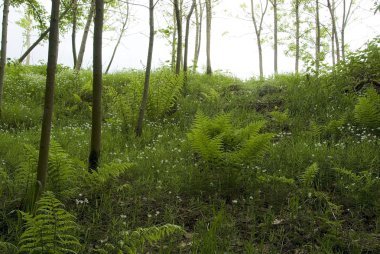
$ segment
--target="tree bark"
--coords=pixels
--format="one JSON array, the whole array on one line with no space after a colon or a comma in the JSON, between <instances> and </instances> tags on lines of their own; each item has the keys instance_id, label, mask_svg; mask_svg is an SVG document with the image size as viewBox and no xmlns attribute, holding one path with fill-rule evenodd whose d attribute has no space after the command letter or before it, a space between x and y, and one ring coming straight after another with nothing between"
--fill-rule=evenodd
<instances>
[{"instance_id":1,"label":"tree bark","mask_svg":"<svg viewBox=\"0 0 380 254\"><path fill-rule=\"evenodd\" d=\"M349 6L347 11L347 5L346 0L343 0L343 15L342 19L341 36L341 46L342 56L342 60L345 61L345 30L347 26L350 16L352 8L353 2L353 0L350 0Z\"/></svg>"},{"instance_id":2,"label":"tree bark","mask_svg":"<svg viewBox=\"0 0 380 254\"><path fill-rule=\"evenodd\" d=\"M295 6L296 24L296 44L295 63L295 73L298 74L299 72L299 67L300 49L300 14L299 10L300 6L300 0L295 0Z\"/></svg>"},{"instance_id":3,"label":"tree bark","mask_svg":"<svg viewBox=\"0 0 380 254\"><path fill-rule=\"evenodd\" d=\"M199 0L199 3L195 5L196 25L195 47L194 53L193 66L193 71L196 72L198 67L198 61L200 52L201 44L202 33L203 15L203 6L201 0ZM199 10L198 8L199 6Z\"/></svg>"},{"instance_id":4,"label":"tree bark","mask_svg":"<svg viewBox=\"0 0 380 254\"><path fill-rule=\"evenodd\" d=\"M278 73L278 17L277 10L278 12L277 6L278 8L278 4L277 0L271 0L272 6L273 6L274 18L274 74L277 75Z\"/></svg>"},{"instance_id":5,"label":"tree bark","mask_svg":"<svg viewBox=\"0 0 380 254\"><path fill-rule=\"evenodd\" d=\"M4 0L3 9L2 31L1 49L0 62L0 118L2 114L2 109L3 89L4 85L5 67L6 63L7 43L8 22L10 0Z\"/></svg>"},{"instance_id":6,"label":"tree bark","mask_svg":"<svg viewBox=\"0 0 380 254\"><path fill-rule=\"evenodd\" d=\"M18 60L19 63L22 63L25 59L36 46L49 34L51 28L50 27L46 29L40 36L25 52ZM67 8L59 17L58 21L59 21L67 14L70 9L71 8Z\"/></svg>"},{"instance_id":7,"label":"tree bark","mask_svg":"<svg viewBox=\"0 0 380 254\"><path fill-rule=\"evenodd\" d=\"M91 138L89 160L89 171L97 170L99 163L100 154L101 146L101 134L102 112L102 45L103 18L104 12L104 0L95 0L95 12L94 29L93 52L93 92L92 115L92 121Z\"/></svg>"},{"instance_id":8,"label":"tree bark","mask_svg":"<svg viewBox=\"0 0 380 254\"><path fill-rule=\"evenodd\" d=\"M54 101L54 96L55 78L58 55L59 35L59 10L60 0L52 0L50 26L49 43L48 56L46 80L44 110L42 122L41 136L40 143L39 156L37 170L37 181L36 190L34 198L34 201L38 200L43 192L45 188L47 178L49 150L53 111Z\"/></svg>"},{"instance_id":9,"label":"tree bark","mask_svg":"<svg viewBox=\"0 0 380 254\"><path fill-rule=\"evenodd\" d=\"M183 42L182 33L182 19L181 17L182 13L180 9L179 2L179 0L174 0L174 4L176 20L177 30L177 36L178 40L177 45L177 49L176 68L175 72L178 76L180 73L181 69L182 49L182 40Z\"/></svg>"},{"instance_id":10,"label":"tree bark","mask_svg":"<svg viewBox=\"0 0 380 254\"><path fill-rule=\"evenodd\" d=\"M171 61L171 67L172 71L175 71L176 59L176 54L177 36L177 28L176 13L174 3L173 6L173 29L172 38Z\"/></svg>"},{"instance_id":11,"label":"tree bark","mask_svg":"<svg viewBox=\"0 0 380 254\"><path fill-rule=\"evenodd\" d=\"M253 0L251 0L251 17L254 25L257 42L258 49L259 55L259 66L260 74L260 78L262 81L264 77L263 70L263 65L262 52L262 48L261 35L264 17L266 13L268 6L268 0L266 0L265 4L265 8L262 8L264 6L261 6L261 11L260 23L258 24L257 20L256 20L254 8Z\"/></svg>"},{"instance_id":12,"label":"tree bark","mask_svg":"<svg viewBox=\"0 0 380 254\"><path fill-rule=\"evenodd\" d=\"M333 58L334 62L335 60L335 51L336 53L336 57L338 63L340 60L339 40L336 24L335 11L335 0L332 0L332 5L330 1L331 0L327 0L327 7L328 7L331 18L332 26L332 47L337 48L332 50ZM335 42L335 46L334 44Z\"/></svg>"},{"instance_id":13,"label":"tree bark","mask_svg":"<svg viewBox=\"0 0 380 254\"><path fill-rule=\"evenodd\" d=\"M117 42L115 46L110 60L106 70L105 74L108 74L110 68L116 54L116 52L123 36L126 30L126 26L129 18L129 3L127 3L127 13L124 21L122 25L122 28L119 35Z\"/></svg>"},{"instance_id":14,"label":"tree bark","mask_svg":"<svg viewBox=\"0 0 380 254\"><path fill-rule=\"evenodd\" d=\"M73 0L73 11L72 28L72 32L71 36L72 42L72 47L73 61L74 65L73 63L74 68L75 68L77 60L76 43L76 37L77 19L77 0Z\"/></svg>"},{"instance_id":15,"label":"tree bark","mask_svg":"<svg viewBox=\"0 0 380 254\"><path fill-rule=\"evenodd\" d=\"M319 9L319 0L317 0L315 1L316 5L316 34L315 53L315 63L316 73L317 77L319 75L320 65L320 34L321 36L320 28Z\"/></svg>"},{"instance_id":16,"label":"tree bark","mask_svg":"<svg viewBox=\"0 0 380 254\"><path fill-rule=\"evenodd\" d=\"M207 64L206 71L207 75L212 75L211 58L211 35L212 17L212 7L211 0L206 0L206 43L207 62Z\"/></svg>"},{"instance_id":17,"label":"tree bark","mask_svg":"<svg viewBox=\"0 0 380 254\"><path fill-rule=\"evenodd\" d=\"M149 88L150 82L150 76L152 61L153 52L154 40L154 5L153 0L149 0L149 23L150 27L149 44L148 50L147 61L145 76L144 87L142 99L139 111L139 113L137 125L135 132L136 132L136 136L140 137L142 135L143 125L143 121L146 107L148 99Z\"/></svg>"},{"instance_id":18,"label":"tree bark","mask_svg":"<svg viewBox=\"0 0 380 254\"><path fill-rule=\"evenodd\" d=\"M193 2L189 12L186 18L186 25L185 40L185 44L184 61L184 71L186 75L188 68L188 53L189 39L190 21L192 15L196 4L195 0L193 0Z\"/></svg>"},{"instance_id":19,"label":"tree bark","mask_svg":"<svg viewBox=\"0 0 380 254\"><path fill-rule=\"evenodd\" d=\"M87 18L82 38L79 52L76 63L75 70L78 71L81 69L82 64L86 46L86 44L92 21L94 13L94 2L92 2L91 5Z\"/></svg>"}]
</instances>

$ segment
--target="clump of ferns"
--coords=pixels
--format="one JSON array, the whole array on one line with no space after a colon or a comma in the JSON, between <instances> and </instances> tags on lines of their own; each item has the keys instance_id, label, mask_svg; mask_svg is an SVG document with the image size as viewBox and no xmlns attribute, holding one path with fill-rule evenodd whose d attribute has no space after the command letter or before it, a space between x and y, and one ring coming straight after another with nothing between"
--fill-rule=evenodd
<instances>
[{"instance_id":1,"label":"clump of ferns","mask_svg":"<svg viewBox=\"0 0 380 254\"><path fill-rule=\"evenodd\" d=\"M218 115L214 118L210 118L202 113L197 113L192 129L188 134L188 138L196 157L198 158L205 168L210 170L219 169L223 167L244 168L250 167L261 160L270 146L270 142L273 136L273 133L260 133L260 131L265 125L266 121L260 121L250 124L243 128L236 128L231 122L231 115L227 114Z\"/></svg>"},{"instance_id":2,"label":"clump of ferns","mask_svg":"<svg viewBox=\"0 0 380 254\"><path fill-rule=\"evenodd\" d=\"M17 253L42 253L57 254L76 253L80 247L80 244L75 232L76 232L78 227L75 221L75 217L65 210L63 205L55 196L52 192L48 191L43 194L41 198L37 203L35 213L31 214L30 213L20 212L25 222L25 230L22 234L19 241Z\"/></svg>"},{"instance_id":3,"label":"clump of ferns","mask_svg":"<svg viewBox=\"0 0 380 254\"><path fill-rule=\"evenodd\" d=\"M186 232L180 226L171 224L167 224L160 226L154 226L146 228L139 228L135 230L131 231L124 231L120 233L120 238L116 244L106 243L103 247L96 250L97 253L106 254L114 254L125 253L129 254L146 253L147 246L152 246L156 244L162 240L170 236L178 235L182 235Z\"/></svg>"},{"instance_id":4,"label":"clump of ferns","mask_svg":"<svg viewBox=\"0 0 380 254\"><path fill-rule=\"evenodd\" d=\"M371 88L366 91L365 96L359 98L358 102L355 106L354 113L356 123L363 127L365 127L376 134L380 134L380 96L375 89Z\"/></svg>"},{"instance_id":5,"label":"clump of ferns","mask_svg":"<svg viewBox=\"0 0 380 254\"><path fill-rule=\"evenodd\" d=\"M61 199L67 199L73 197L78 191L78 176L82 173L75 166L73 159L70 156L56 141L52 141L50 145L48 167L48 177L45 189L52 191ZM25 159L17 169L14 178L14 182L15 190L18 196L28 200L36 185L36 173L38 154L38 150L29 144L24 146Z\"/></svg>"}]
</instances>

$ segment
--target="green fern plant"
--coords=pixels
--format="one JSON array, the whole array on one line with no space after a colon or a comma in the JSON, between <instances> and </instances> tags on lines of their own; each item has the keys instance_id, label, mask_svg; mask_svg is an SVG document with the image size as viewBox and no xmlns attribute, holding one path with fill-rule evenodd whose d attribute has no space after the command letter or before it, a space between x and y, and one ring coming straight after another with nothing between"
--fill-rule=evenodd
<instances>
[{"instance_id":1,"label":"green fern plant","mask_svg":"<svg viewBox=\"0 0 380 254\"><path fill-rule=\"evenodd\" d=\"M316 180L318 172L319 172L319 168L317 163L312 163L314 164L310 165L300 177L301 182L304 187L308 187L308 188L312 187Z\"/></svg>"},{"instance_id":2,"label":"green fern plant","mask_svg":"<svg viewBox=\"0 0 380 254\"><path fill-rule=\"evenodd\" d=\"M21 212L23 218L26 222L26 228L21 237L19 243L19 249L18 253L42 253L57 254L76 253L80 245L79 241L75 235L77 227L76 223L74 222L75 217L66 211L62 203L56 198L52 192L45 192L41 198L37 203L36 211L34 215L32 214Z\"/></svg>"},{"instance_id":3,"label":"green fern plant","mask_svg":"<svg viewBox=\"0 0 380 254\"><path fill-rule=\"evenodd\" d=\"M123 174L128 170L135 164L131 163L110 163L101 166L97 171L89 172L84 170L81 175L81 181L85 190L89 190L95 192L104 187L109 181L114 180L118 177Z\"/></svg>"},{"instance_id":4,"label":"green fern plant","mask_svg":"<svg viewBox=\"0 0 380 254\"><path fill-rule=\"evenodd\" d=\"M118 245L116 246L109 244L105 244L107 245L103 248L96 251L101 254L116 253L126 253L131 254L144 253L144 248L148 245L152 245L156 243L165 238L175 234L182 234L186 232L179 226L171 224L167 224L162 226L156 226L145 228L139 228L133 231L125 231L121 233L121 238L118 242Z\"/></svg>"},{"instance_id":5,"label":"green fern plant","mask_svg":"<svg viewBox=\"0 0 380 254\"><path fill-rule=\"evenodd\" d=\"M355 107L354 112L355 119L358 124L362 126L370 129L380 133L380 95L378 95L375 89L368 89L364 97L359 98L358 102Z\"/></svg>"},{"instance_id":6,"label":"green fern plant","mask_svg":"<svg viewBox=\"0 0 380 254\"><path fill-rule=\"evenodd\" d=\"M260 160L269 147L273 134L269 133L259 134L260 130L265 126L265 122L261 121L250 124L244 128L238 129L231 124L231 116L228 114L223 114L214 118L210 118L199 112L196 116L193 127L188 134L188 138L192 148L197 155L210 167L232 164L251 164Z\"/></svg>"},{"instance_id":7,"label":"green fern plant","mask_svg":"<svg viewBox=\"0 0 380 254\"><path fill-rule=\"evenodd\" d=\"M1 242L0 240L0 253L10 254L14 254L18 253L18 249L17 246L14 245L10 243L6 242Z\"/></svg>"}]
</instances>

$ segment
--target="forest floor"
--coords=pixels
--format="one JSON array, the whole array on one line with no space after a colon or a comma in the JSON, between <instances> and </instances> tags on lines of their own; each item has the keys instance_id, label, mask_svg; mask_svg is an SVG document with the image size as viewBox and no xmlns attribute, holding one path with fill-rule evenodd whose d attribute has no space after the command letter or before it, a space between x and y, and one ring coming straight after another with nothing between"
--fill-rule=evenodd
<instances>
[{"instance_id":1,"label":"forest floor","mask_svg":"<svg viewBox=\"0 0 380 254\"><path fill-rule=\"evenodd\" d=\"M219 74L211 76L190 74L185 91L180 89L181 80L168 70L158 70L153 73L149 104L142 137L135 137L134 126L140 99L143 73L134 71L105 75L104 80L104 109L100 176L88 174L87 169L91 123L91 73L85 71L77 74L66 68L58 68L48 187L63 204L66 211L75 216L75 237L81 245L74 248L77 253L134 253L127 245L135 246L138 253L380 253L380 139L375 102L379 100L379 95L372 89L350 92L337 81L338 77L327 73L317 79L310 76L281 75L264 81L244 81ZM28 67L16 66L7 69L3 116L0 127L0 242L8 242L16 249L22 247L25 227L17 210L24 209L34 172L39 142L44 90L45 66ZM156 242L152 239L140 241L125 233L142 228L158 227L167 224L179 225L184 230Z\"/></svg>"}]
</instances>

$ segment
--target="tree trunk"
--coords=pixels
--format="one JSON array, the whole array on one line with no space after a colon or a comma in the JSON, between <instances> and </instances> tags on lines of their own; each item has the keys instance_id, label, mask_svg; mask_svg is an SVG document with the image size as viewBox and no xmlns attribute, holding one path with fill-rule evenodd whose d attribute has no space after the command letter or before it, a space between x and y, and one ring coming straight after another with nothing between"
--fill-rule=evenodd
<instances>
[{"instance_id":1,"label":"tree trunk","mask_svg":"<svg viewBox=\"0 0 380 254\"><path fill-rule=\"evenodd\" d=\"M332 43L334 44L335 42L335 46L333 45L331 46L334 47L336 47L336 49L333 49L333 57L335 60L335 51L336 53L336 58L338 63L340 60L339 40L336 24L335 13L335 0L332 0L332 6L330 0L327 0L327 7L328 7L331 18L332 26Z\"/></svg>"},{"instance_id":2,"label":"tree trunk","mask_svg":"<svg viewBox=\"0 0 380 254\"><path fill-rule=\"evenodd\" d=\"M48 56L46 80L44 110L42 122L41 136L40 143L39 156L37 170L37 181L36 190L34 198L34 201L38 200L44 190L46 183L47 177L48 163L48 159L50 142L50 138L52 122L54 99L55 76L58 56L59 34L59 10L60 0L52 0L50 26L49 43Z\"/></svg>"},{"instance_id":3,"label":"tree trunk","mask_svg":"<svg viewBox=\"0 0 380 254\"><path fill-rule=\"evenodd\" d=\"M50 27L46 29L40 36L25 52L18 60L19 63L22 63L25 59L36 46L49 34L51 28ZM59 17L58 21L59 21L67 14L70 9L70 7L68 7Z\"/></svg>"},{"instance_id":4,"label":"tree trunk","mask_svg":"<svg viewBox=\"0 0 380 254\"><path fill-rule=\"evenodd\" d=\"M92 120L91 139L89 159L89 171L97 170L99 163L101 144L101 134L102 112L102 47L103 16L104 14L104 0L95 0L95 12L94 29L93 52L93 92L92 115Z\"/></svg>"},{"instance_id":5,"label":"tree trunk","mask_svg":"<svg viewBox=\"0 0 380 254\"><path fill-rule=\"evenodd\" d=\"M172 41L171 58L171 67L172 71L175 71L176 59L176 54L177 36L177 28L176 13L174 3L173 6L173 26Z\"/></svg>"},{"instance_id":6,"label":"tree trunk","mask_svg":"<svg viewBox=\"0 0 380 254\"><path fill-rule=\"evenodd\" d=\"M10 0L4 0L3 9L2 31L1 49L0 62L0 118L2 114L2 108L3 88L4 84L5 68L6 63L7 43L8 22Z\"/></svg>"},{"instance_id":7,"label":"tree trunk","mask_svg":"<svg viewBox=\"0 0 380 254\"><path fill-rule=\"evenodd\" d=\"M212 16L212 11L211 0L206 0L206 42L207 64L206 71L207 75L211 75L212 74L211 61L211 34Z\"/></svg>"},{"instance_id":8,"label":"tree trunk","mask_svg":"<svg viewBox=\"0 0 380 254\"><path fill-rule=\"evenodd\" d=\"M262 50L261 39L259 34L257 37L257 41L259 56L259 66L260 76L260 80L263 80L264 78L263 69L263 65Z\"/></svg>"},{"instance_id":9,"label":"tree trunk","mask_svg":"<svg viewBox=\"0 0 380 254\"><path fill-rule=\"evenodd\" d=\"M263 72L263 68L262 49L261 34L263 23L264 17L266 13L268 6L268 0L266 0L264 9L261 3L261 15L259 25L256 19L255 14L253 0L251 0L251 16L255 30L259 55L259 62L260 76L260 80L263 80L264 76Z\"/></svg>"},{"instance_id":10,"label":"tree trunk","mask_svg":"<svg viewBox=\"0 0 380 254\"><path fill-rule=\"evenodd\" d=\"M274 17L274 74L277 75L278 73L278 17L277 10L278 12L277 5L278 5L277 0L273 0L272 5L273 5Z\"/></svg>"},{"instance_id":11,"label":"tree trunk","mask_svg":"<svg viewBox=\"0 0 380 254\"><path fill-rule=\"evenodd\" d=\"M106 70L105 74L108 74L110 68L116 54L117 49L126 30L126 26L129 18L129 3L127 3L127 13L124 21L122 25L122 28L120 32L119 37L115 46L109 63Z\"/></svg>"},{"instance_id":12,"label":"tree trunk","mask_svg":"<svg viewBox=\"0 0 380 254\"><path fill-rule=\"evenodd\" d=\"M199 1L198 5L195 6L196 24L196 31L195 46L193 64L193 71L196 72L198 67L198 62L200 51L201 44L202 32L203 8L201 0L199 0ZM198 8L199 5L199 10Z\"/></svg>"},{"instance_id":13,"label":"tree trunk","mask_svg":"<svg viewBox=\"0 0 380 254\"><path fill-rule=\"evenodd\" d=\"M320 28L319 10L319 0L316 0L316 36L315 53L315 63L316 73L317 77L319 75L320 63L320 33L321 35Z\"/></svg>"},{"instance_id":14,"label":"tree trunk","mask_svg":"<svg viewBox=\"0 0 380 254\"><path fill-rule=\"evenodd\" d=\"M77 60L76 43L76 37L77 19L77 0L73 0L73 7L72 32L71 36L72 42L72 49L74 68L75 68Z\"/></svg>"},{"instance_id":15,"label":"tree trunk","mask_svg":"<svg viewBox=\"0 0 380 254\"><path fill-rule=\"evenodd\" d=\"M186 24L185 41L185 45L184 62L184 71L186 75L188 68L188 54L189 36L190 24L190 20L196 4L195 0L193 0L193 2L189 12L186 19Z\"/></svg>"},{"instance_id":16,"label":"tree trunk","mask_svg":"<svg viewBox=\"0 0 380 254\"><path fill-rule=\"evenodd\" d=\"M154 41L154 5L153 0L149 0L149 19L150 29L149 44L147 60L146 70L145 74L144 89L141 103L139 111L139 115L136 130L136 136L140 137L142 135L143 121L148 98L150 79L151 66L152 62L153 51Z\"/></svg>"},{"instance_id":17,"label":"tree trunk","mask_svg":"<svg viewBox=\"0 0 380 254\"><path fill-rule=\"evenodd\" d=\"M79 52L75 68L76 71L79 71L81 68L85 51L88 34L90 30L91 25L94 13L94 2L92 2L91 5L87 18L82 38Z\"/></svg>"},{"instance_id":18,"label":"tree trunk","mask_svg":"<svg viewBox=\"0 0 380 254\"><path fill-rule=\"evenodd\" d=\"M295 71L297 75L299 72L299 67L300 49L300 15L299 11L300 5L300 0L296 0L295 5L296 24L296 42L295 65Z\"/></svg>"},{"instance_id":19,"label":"tree trunk","mask_svg":"<svg viewBox=\"0 0 380 254\"><path fill-rule=\"evenodd\" d=\"M182 20L181 16L182 12L181 12L179 4L179 0L174 0L174 4L176 20L177 30L177 35L178 39L177 46L177 51L176 66L176 70L175 72L178 76L180 73L181 68L182 50L182 40L183 42L182 35Z\"/></svg>"},{"instance_id":20,"label":"tree trunk","mask_svg":"<svg viewBox=\"0 0 380 254\"><path fill-rule=\"evenodd\" d=\"M31 26L29 26L26 31L26 40L25 45L28 49L30 47L31 39ZM26 58L25 63L26 65L30 65L30 54L28 54L28 56ZM30 16L29 19L30 21Z\"/></svg>"}]
</instances>

